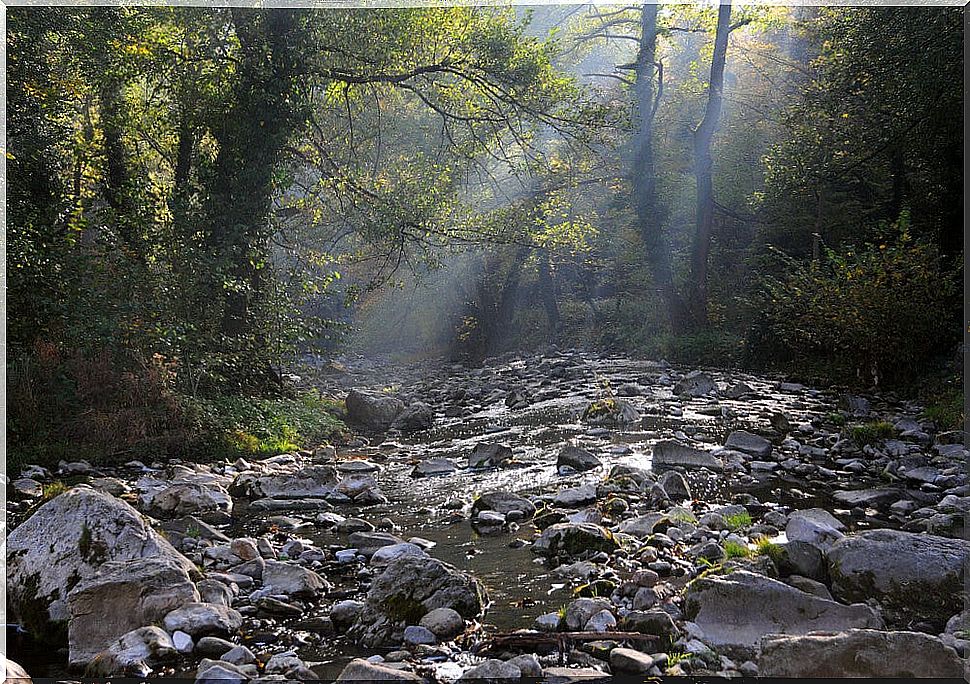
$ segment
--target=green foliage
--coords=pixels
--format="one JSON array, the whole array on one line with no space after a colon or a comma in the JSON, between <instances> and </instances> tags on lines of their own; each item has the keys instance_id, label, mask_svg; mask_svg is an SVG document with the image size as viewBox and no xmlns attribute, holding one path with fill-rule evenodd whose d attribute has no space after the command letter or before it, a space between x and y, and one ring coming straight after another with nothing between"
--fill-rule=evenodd
<instances>
[{"instance_id":1,"label":"green foliage","mask_svg":"<svg viewBox=\"0 0 970 684\"><path fill-rule=\"evenodd\" d=\"M742 356L742 338L732 332L721 329L709 329L693 333L666 334L652 341L651 355L657 358L664 358L672 362L694 365L725 367L736 365Z\"/></svg>"},{"instance_id":2,"label":"green foliage","mask_svg":"<svg viewBox=\"0 0 970 684\"><path fill-rule=\"evenodd\" d=\"M860 446L870 445L886 439L890 439L896 437L896 431L892 424L885 421L874 421L859 425L855 425L848 428L849 437Z\"/></svg>"},{"instance_id":3,"label":"green foliage","mask_svg":"<svg viewBox=\"0 0 970 684\"><path fill-rule=\"evenodd\" d=\"M906 213L893 227L886 227L884 241L838 251L827 248L819 261L801 262L781 257L788 271L781 277L764 276L755 306L761 321L752 343L775 358L824 357L841 364L861 381L908 380L919 370L919 363L954 340L954 306L957 294L956 279L941 263L938 251L929 240L913 238Z\"/></svg>"},{"instance_id":4,"label":"green foliage","mask_svg":"<svg viewBox=\"0 0 970 684\"><path fill-rule=\"evenodd\" d=\"M45 501L52 499L67 491L70 488L62 482L58 480L50 483L45 483L42 487L42 499Z\"/></svg>"},{"instance_id":5,"label":"green foliage","mask_svg":"<svg viewBox=\"0 0 970 684\"><path fill-rule=\"evenodd\" d=\"M684 651L674 651L667 654L667 658L666 667L672 667L690 659L691 655Z\"/></svg>"},{"instance_id":6,"label":"green foliage","mask_svg":"<svg viewBox=\"0 0 970 684\"><path fill-rule=\"evenodd\" d=\"M827 422L835 426L840 427L845 426L848 420L845 414L838 412L831 412L825 415L825 419Z\"/></svg>"},{"instance_id":7,"label":"green foliage","mask_svg":"<svg viewBox=\"0 0 970 684\"><path fill-rule=\"evenodd\" d=\"M725 522L731 531L735 531L752 526L752 520L750 515L746 510L741 512L725 516L724 517Z\"/></svg>"},{"instance_id":8,"label":"green foliage","mask_svg":"<svg viewBox=\"0 0 970 684\"><path fill-rule=\"evenodd\" d=\"M754 554L761 556L766 556L776 563L780 561L784 552L783 546L773 542L766 536L760 536L755 541L755 547Z\"/></svg>"},{"instance_id":9,"label":"green foliage","mask_svg":"<svg viewBox=\"0 0 970 684\"><path fill-rule=\"evenodd\" d=\"M305 392L293 397L262 399L233 396L210 399L185 399L185 409L198 434L211 436L205 447L214 455L233 457L237 455L269 455L292 451L324 442L343 432L345 428L339 417L341 410L340 405L314 392Z\"/></svg>"},{"instance_id":10,"label":"green foliage","mask_svg":"<svg viewBox=\"0 0 970 684\"><path fill-rule=\"evenodd\" d=\"M931 404L927 404L923 412L923 417L934 422L940 430L953 430L964 429L965 407L963 392L955 388L949 388L934 396Z\"/></svg>"},{"instance_id":11,"label":"green foliage","mask_svg":"<svg viewBox=\"0 0 970 684\"><path fill-rule=\"evenodd\" d=\"M723 545L726 558L730 559L739 558L749 558L752 554L751 550L744 544L728 540Z\"/></svg>"}]
</instances>

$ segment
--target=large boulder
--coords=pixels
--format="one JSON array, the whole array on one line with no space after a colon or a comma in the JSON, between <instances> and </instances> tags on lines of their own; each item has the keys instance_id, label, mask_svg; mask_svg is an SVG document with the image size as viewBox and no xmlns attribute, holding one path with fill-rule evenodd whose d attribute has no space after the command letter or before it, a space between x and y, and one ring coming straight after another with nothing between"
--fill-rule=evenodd
<instances>
[{"instance_id":1,"label":"large boulder","mask_svg":"<svg viewBox=\"0 0 970 684\"><path fill-rule=\"evenodd\" d=\"M434 558L406 555L393 560L374 581L367 595L364 607L349 632L350 637L364 646L372 648L400 643L405 626L418 624L425 615L436 608L451 608L464 618L472 619L482 615L488 600L484 586L474 577Z\"/></svg>"},{"instance_id":2,"label":"large boulder","mask_svg":"<svg viewBox=\"0 0 970 684\"><path fill-rule=\"evenodd\" d=\"M598 525L590 523L559 523L546 528L532 546L533 553L545 556L577 556L587 553L594 553L602 551L610 552L619 548L619 544L610 531Z\"/></svg>"},{"instance_id":3,"label":"large boulder","mask_svg":"<svg viewBox=\"0 0 970 684\"><path fill-rule=\"evenodd\" d=\"M70 619L68 629L69 662L74 666L82 666L125 634L146 625L158 623L170 612L188 603L198 602L201 598L184 567L165 557L153 557L124 561L112 561L103 564L95 575L82 581L68 595Z\"/></svg>"},{"instance_id":4,"label":"large boulder","mask_svg":"<svg viewBox=\"0 0 970 684\"><path fill-rule=\"evenodd\" d=\"M758 675L779 678L872 678L885 679L908 678L962 678L964 674L964 662L953 649L943 644L939 638L927 634L907 631L889 632L865 629L853 629L841 633L800 636L770 635L762 641Z\"/></svg>"},{"instance_id":5,"label":"large boulder","mask_svg":"<svg viewBox=\"0 0 970 684\"><path fill-rule=\"evenodd\" d=\"M902 619L929 619L941 624L963 607L962 593L964 586L965 568L970 556L970 541L885 529L867 531L841 539L830 547L827 558L833 593L837 598L854 601L875 598L892 616Z\"/></svg>"},{"instance_id":6,"label":"large boulder","mask_svg":"<svg viewBox=\"0 0 970 684\"><path fill-rule=\"evenodd\" d=\"M352 390L347 396L346 401L347 416L350 421L368 429L379 431L387 430L405 410L405 406L403 402L395 397Z\"/></svg>"},{"instance_id":7,"label":"large boulder","mask_svg":"<svg viewBox=\"0 0 970 684\"><path fill-rule=\"evenodd\" d=\"M715 648L742 652L751 651L766 634L806 634L813 631L827 630L836 631L853 628L882 628L882 620L871 608L863 604L845 605L810 594L768 577L746 571L736 571L720 577L713 576L695 580L685 596L685 613L704 633L706 643Z\"/></svg>"},{"instance_id":8,"label":"large boulder","mask_svg":"<svg viewBox=\"0 0 970 684\"><path fill-rule=\"evenodd\" d=\"M681 466L689 468L697 468L704 467L718 472L724 468L722 462L710 452L687 445L675 440L662 440L653 446L653 466L668 467Z\"/></svg>"},{"instance_id":9,"label":"large boulder","mask_svg":"<svg viewBox=\"0 0 970 684\"><path fill-rule=\"evenodd\" d=\"M193 579L199 574L195 566L149 525L141 514L125 502L85 486L78 486L44 504L33 515L12 531L7 539L7 605L11 622L18 621L35 634L53 635L58 631L51 623L64 624L69 618L67 595L83 581L93 577L101 566L108 561L126 561L154 558L168 560Z\"/></svg>"},{"instance_id":10,"label":"large boulder","mask_svg":"<svg viewBox=\"0 0 970 684\"><path fill-rule=\"evenodd\" d=\"M497 491L484 494L474 501L471 510L472 517L476 516L480 511L495 511L507 517L514 511L522 519L527 520L532 518L536 511L534 504L527 499L511 492L503 491Z\"/></svg>"},{"instance_id":11,"label":"large boulder","mask_svg":"<svg viewBox=\"0 0 970 684\"><path fill-rule=\"evenodd\" d=\"M808 543L824 551L828 549L835 542L844 537L845 525L824 509L815 508L793 512L788 520L785 532L788 540Z\"/></svg>"}]
</instances>

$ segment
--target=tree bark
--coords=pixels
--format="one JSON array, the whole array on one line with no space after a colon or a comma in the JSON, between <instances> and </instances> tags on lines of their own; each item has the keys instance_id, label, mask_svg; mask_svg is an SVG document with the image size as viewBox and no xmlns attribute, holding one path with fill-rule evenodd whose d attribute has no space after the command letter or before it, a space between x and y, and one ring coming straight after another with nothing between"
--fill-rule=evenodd
<instances>
[{"instance_id":1,"label":"tree bark","mask_svg":"<svg viewBox=\"0 0 970 684\"><path fill-rule=\"evenodd\" d=\"M556 285L551 272L550 258L548 250L543 250L539 256L539 281L540 293L547 316L549 329L550 341L555 341L559 330L560 318L557 299Z\"/></svg>"},{"instance_id":2,"label":"tree bark","mask_svg":"<svg viewBox=\"0 0 970 684\"><path fill-rule=\"evenodd\" d=\"M670 253L663 231L664 215L657 196L657 181L653 145L653 134L656 112L662 92L662 80L658 79L656 52L658 4L646 4L641 9L641 31L638 55L635 68L636 76L634 90L636 96L638 115L638 127L634 139L635 148L632 178L633 193L639 231L648 264L656 286L668 309L668 318L672 328L676 330L681 327L682 304L673 282Z\"/></svg>"},{"instance_id":3,"label":"tree bark","mask_svg":"<svg viewBox=\"0 0 970 684\"><path fill-rule=\"evenodd\" d=\"M502 351L508 339L518 298L519 287L521 280L522 268L533 247L526 245L521 245L516 249L504 281L493 316L486 327L485 348L487 355L493 355Z\"/></svg>"},{"instance_id":4,"label":"tree bark","mask_svg":"<svg viewBox=\"0 0 970 684\"><path fill-rule=\"evenodd\" d=\"M708 264L712 240L714 207L712 141L717 128L722 108L724 72L728 39L730 28L731 5L729 0L719 6L707 101L703 119L694 134L694 166L697 199L696 218L696 232L692 252L689 310L689 322L692 329L702 328L707 325L708 283Z\"/></svg>"}]
</instances>

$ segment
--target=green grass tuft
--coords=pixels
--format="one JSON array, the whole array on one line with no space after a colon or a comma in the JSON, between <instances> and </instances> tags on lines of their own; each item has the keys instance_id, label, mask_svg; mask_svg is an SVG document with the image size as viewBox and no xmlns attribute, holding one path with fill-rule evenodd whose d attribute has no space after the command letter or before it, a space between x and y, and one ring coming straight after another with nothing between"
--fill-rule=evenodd
<instances>
[{"instance_id":1,"label":"green grass tuft","mask_svg":"<svg viewBox=\"0 0 970 684\"><path fill-rule=\"evenodd\" d=\"M738 513L725 516L724 517L725 522L731 531L736 531L751 526L752 522L750 514L746 511L743 511Z\"/></svg>"},{"instance_id":2,"label":"green grass tuft","mask_svg":"<svg viewBox=\"0 0 970 684\"><path fill-rule=\"evenodd\" d=\"M783 554L783 547L772 541L767 537L762 536L755 540L755 547L754 554L761 556L766 556L776 563L779 562Z\"/></svg>"},{"instance_id":3,"label":"green grass tuft","mask_svg":"<svg viewBox=\"0 0 970 684\"><path fill-rule=\"evenodd\" d=\"M730 559L735 558L749 558L752 554L751 550L744 544L733 541L725 541L723 546L726 558Z\"/></svg>"},{"instance_id":4,"label":"green grass tuft","mask_svg":"<svg viewBox=\"0 0 970 684\"><path fill-rule=\"evenodd\" d=\"M854 425L849 428L849 437L860 446L871 445L883 440L892 438L896 436L896 431L892 424L885 421L874 421L859 425Z\"/></svg>"}]
</instances>

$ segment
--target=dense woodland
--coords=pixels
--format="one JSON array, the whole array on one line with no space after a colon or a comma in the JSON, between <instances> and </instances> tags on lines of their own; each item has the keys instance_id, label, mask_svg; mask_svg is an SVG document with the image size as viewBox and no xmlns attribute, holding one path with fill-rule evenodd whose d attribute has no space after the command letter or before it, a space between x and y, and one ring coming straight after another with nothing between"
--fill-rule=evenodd
<instances>
[{"instance_id":1,"label":"dense woodland","mask_svg":"<svg viewBox=\"0 0 970 684\"><path fill-rule=\"evenodd\" d=\"M281 450L338 426L324 397L293 392L285 378L308 353L327 360L345 352L446 357L472 364L505 351L575 346L700 365L743 366L854 386L893 386L927 394L943 422L959 423L963 397L952 358L959 342L962 274L963 16L961 9L759 7L723 4L364 10L275 10L176 8L10 8L7 13L8 119L8 442L14 458L125 457L132 451Z\"/></svg>"}]
</instances>

